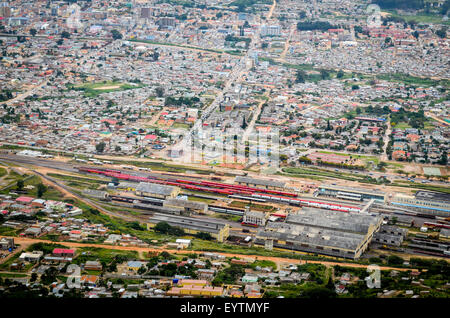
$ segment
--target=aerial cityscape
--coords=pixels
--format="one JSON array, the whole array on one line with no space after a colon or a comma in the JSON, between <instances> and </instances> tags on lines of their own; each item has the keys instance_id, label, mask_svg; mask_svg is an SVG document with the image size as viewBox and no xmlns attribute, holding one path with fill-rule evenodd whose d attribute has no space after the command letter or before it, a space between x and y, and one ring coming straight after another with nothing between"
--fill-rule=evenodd
<instances>
[{"instance_id":1,"label":"aerial cityscape","mask_svg":"<svg viewBox=\"0 0 450 318\"><path fill-rule=\"evenodd\" d=\"M433 298L450 298L450 32L450 0L34 0L8 0L0 3L0 298L156 298L183 301L180 312L201 312L209 309L187 303L189 299L267 300L285 298ZM267 310L261 304L240 311Z\"/></svg>"}]
</instances>

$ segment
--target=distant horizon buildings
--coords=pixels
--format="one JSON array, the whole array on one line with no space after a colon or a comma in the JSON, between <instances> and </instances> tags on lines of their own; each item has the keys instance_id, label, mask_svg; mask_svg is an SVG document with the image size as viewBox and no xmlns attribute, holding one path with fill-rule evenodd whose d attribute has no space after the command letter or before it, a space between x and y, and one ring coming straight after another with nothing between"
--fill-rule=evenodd
<instances>
[{"instance_id":1,"label":"distant horizon buildings","mask_svg":"<svg viewBox=\"0 0 450 318\"><path fill-rule=\"evenodd\" d=\"M280 36L281 34L281 29L279 25L269 25L263 24L261 27L261 35L262 37L267 36Z\"/></svg>"},{"instance_id":2,"label":"distant horizon buildings","mask_svg":"<svg viewBox=\"0 0 450 318\"><path fill-rule=\"evenodd\" d=\"M0 2L0 17L8 18L11 17L11 9L8 2Z\"/></svg>"}]
</instances>

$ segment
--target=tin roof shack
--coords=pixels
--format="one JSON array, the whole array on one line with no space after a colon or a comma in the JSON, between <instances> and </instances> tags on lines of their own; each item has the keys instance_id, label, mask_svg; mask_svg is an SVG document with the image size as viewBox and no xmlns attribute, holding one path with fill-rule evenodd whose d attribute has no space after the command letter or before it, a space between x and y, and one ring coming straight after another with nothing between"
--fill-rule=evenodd
<instances>
[{"instance_id":1,"label":"tin roof shack","mask_svg":"<svg viewBox=\"0 0 450 318\"><path fill-rule=\"evenodd\" d=\"M158 223L162 222L166 222L170 225L182 228L185 232L189 234L194 235L200 232L208 233L212 236L219 242L224 242L228 238L229 234L229 225L220 221L195 219L194 218L175 215L169 215L156 213L149 219L148 228L152 228Z\"/></svg>"},{"instance_id":2,"label":"tin roof shack","mask_svg":"<svg viewBox=\"0 0 450 318\"><path fill-rule=\"evenodd\" d=\"M382 217L349 213L344 213L310 208L306 208L301 211L294 214L290 214L284 222L269 222L264 229L260 229L256 235L255 244L265 245L266 249L270 249L274 247L282 248L292 250L296 250L327 255L354 259L358 259L367 248L372 239L374 234L378 231L382 223Z\"/></svg>"},{"instance_id":3,"label":"tin roof shack","mask_svg":"<svg viewBox=\"0 0 450 318\"><path fill-rule=\"evenodd\" d=\"M175 198L180 192L180 188L172 186L163 185L143 182L141 182L136 188L136 192L135 192L137 196L152 197L163 199Z\"/></svg>"}]
</instances>

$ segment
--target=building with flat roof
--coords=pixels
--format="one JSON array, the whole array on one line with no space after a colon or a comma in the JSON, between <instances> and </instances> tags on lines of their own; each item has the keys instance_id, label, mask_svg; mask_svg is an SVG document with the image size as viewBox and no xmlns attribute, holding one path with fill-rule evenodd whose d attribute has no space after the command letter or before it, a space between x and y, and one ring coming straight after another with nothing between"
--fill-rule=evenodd
<instances>
[{"instance_id":1,"label":"building with flat roof","mask_svg":"<svg viewBox=\"0 0 450 318\"><path fill-rule=\"evenodd\" d=\"M169 225L177 227L182 228L186 233L194 235L201 232L209 233L213 237L219 242L224 242L228 238L229 234L229 225L218 220L213 220L209 219L207 220L189 217L174 215L169 215L156 213L149 219L148 228L152 228L157 224L161 222L167 222Z\"/></svg>"},{"instance_id":2,"label":"building with flat roof","mask_svg":"<svg viewBox=\"0 0 450 318\"><path fill-rule=\"evenodd\" d=\"M266 213L258 211L246 211L243 216L243 221L241 222L248 224L260 226L264 226L266 224L266 220L268 215L268 213Z\"/></svg>"},{"instance_id":3,"label":"building with flat roof","mask_svg":"<svg viewBox=\"0 0 450 318\"><path fill-rule=\"evenodd\" d=\"M365 200L369 200L373 199L379 202L385 203L386 199L386 193L375 189L357 188L341 186L333 185L320 185L318 188L320 196L321 195L329 196L343 199L360 201Z\"/></svg>"},{"instance_id":4,"label":"building with flat roof","mask_svg":"<svg viewBox=\"0 0 450 318\"><path fill-rule=\"evenodd\" d=\"M450 194L432 192L428 191L418 191L415 195L397 194L394 196L390 202L391 205L415 211L422 213L436 216L449 217L450 215Z\"/></svg>"},{"instance_id":5,"label":"building with flat roof","mask_svg":"<svg viewBox=\"0 0 450 318\"><path fill-rule=\"evenodd\" d=\"M141 182L136 188L135 194L139 196L154 197L163 199L174 198L180 193L180 188L172 186L158 184L143 182Z\"/></svg>"},{"instance_id":6,"label":"building with flat roof","mask_svg":"<svg viewBox=\"0 0 450 318\"><path fill-rule=\"evenodd\" d=\"M171 198L164 201L163 204L164 207L175 208L183 208L186 215L187 214L195 213L198 214L204 214L207 212L208 206L206 203L202 202L193 201L185 200L175 198Z\"/></svg>"},{"instance_id":7,"label":"building with flat roof","mask_svg":"<svg viewBox=\"0 0 450 318\"><path fill-rule=\"evenodd\" d=\"M268 222L265 228L258 231L255 241L256 244L263 245L268 249L275 247L346 258L357 259L366 251L375 233L379 230L382 223L382 218L378 216L363 215L354 213L345 213L318 209L306 208L299 212L290 214L284 222Z\"/></svg>"},{"instance_id":8,"label":"building with flat roof","mask_svg":"<svg viewBox=\"0 0 450 318\"><path fill-rule=\"evenodd\" d=\"M241 176L237 176L235 179L235 183L236 183L240 185L244 185L254 187L269 189L284 189L285 187L285 183L280 181L275 180L263 179L258 179L250 177Z\"/></svg>"}]
</instances>

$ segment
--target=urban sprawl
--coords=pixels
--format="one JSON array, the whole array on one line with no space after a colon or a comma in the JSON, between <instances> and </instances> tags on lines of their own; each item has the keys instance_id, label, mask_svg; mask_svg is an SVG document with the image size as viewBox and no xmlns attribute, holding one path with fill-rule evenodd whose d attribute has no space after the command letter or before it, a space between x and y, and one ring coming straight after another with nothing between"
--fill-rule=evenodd
<instances>
[{"instance_id":1,"label":"urban sprawl","mask_svg":"<svg viewBox=\"0 0 450 318\"><path fill-rule=\"evenodd\" d=\"M235 0L31 1L13 0L0 4L0 297L157 298L227 297L236 298L447 298L450 294L450 189L449 185L450 77L449 0ZM374 267L380 273L375 282L370 274Z\"/></svg>"}]
</instances>

